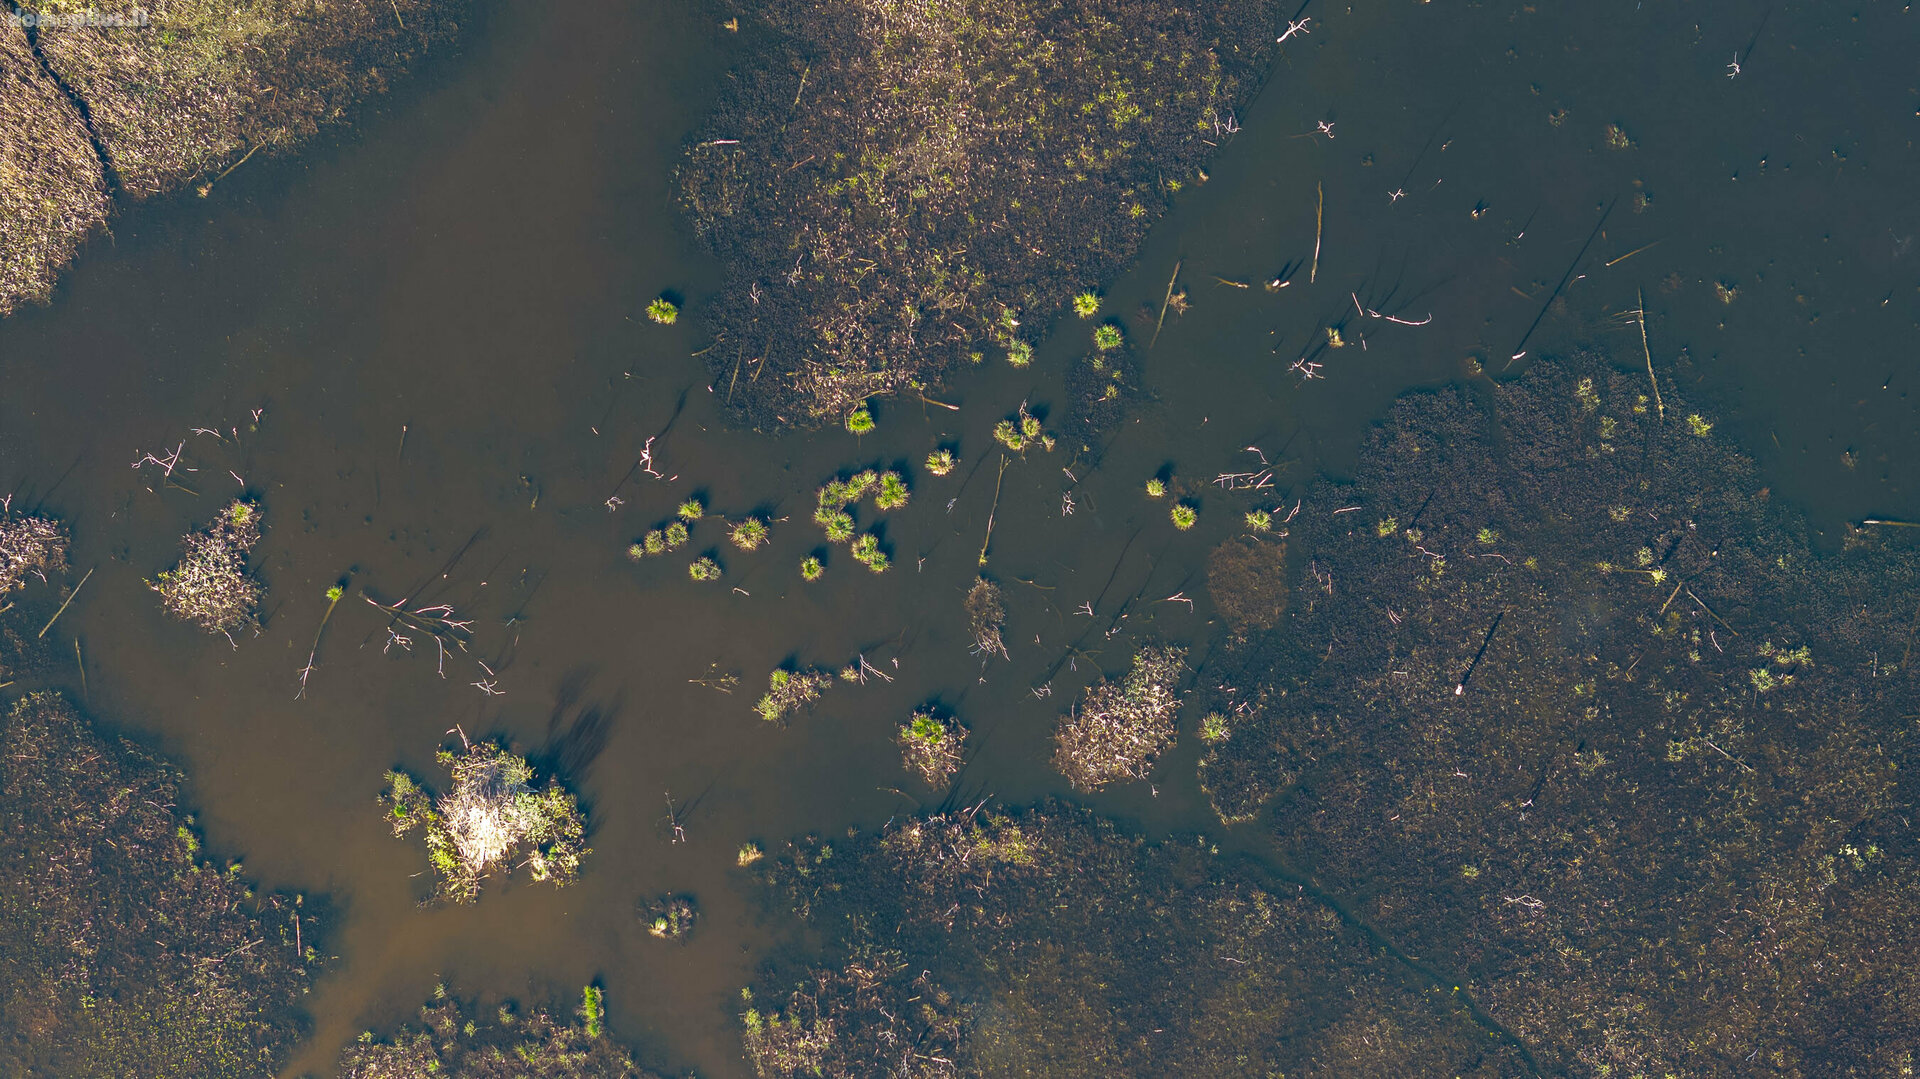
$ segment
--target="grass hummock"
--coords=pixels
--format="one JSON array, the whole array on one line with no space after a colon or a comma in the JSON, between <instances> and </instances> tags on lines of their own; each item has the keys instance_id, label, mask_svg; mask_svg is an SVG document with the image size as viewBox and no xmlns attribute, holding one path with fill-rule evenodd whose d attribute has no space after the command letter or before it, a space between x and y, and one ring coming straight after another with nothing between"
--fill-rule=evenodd
<instances>
[{"instance_id":1,"label":"grass hummock","mask_svg":"<svg viewBox=\"0 0 1920 1079\"><path fill-rule=\"evenodd\" d=\"M762 519L749 517L733 526L729 534L730 541L739 549L749 551L756 550L769 541L769 531L767 525Z\"/></svg>"},{"instance_id":2,"label":"grass hummock","mask_svg":"<svg viewBox=\"0 0 1920 1079\"><path fill-rule=\"evenodd\" d=\"M1146 778L1160 754L1173 745L1177 732L1175 718L1180 700L1178 688L1186 673L1183 647L1146 646L1134 658L1129 672L1118 682L1103 679L1088 688L1085 698L1058 724L1053 763L1077 791L1091 793L1119 780Z\"/></svg>"},{"instance_id":3,"label":"grass hummock","mask_svg":"<svg viewBox=\"0 0 1920 1079\"><path fill-rule=\"evenodd\" d=\"M1190 530L1197 522L1197 509L1189 503L1183 502L1177 502L1170 508L1169 515L1171 522L1176 529L1182 531Z\"/></svg>"},{"instance_id":4,"label":"grass hummock","mask_svg":"<svg viewBox=\"0 0 1920 1079\"><path fill-rule=\"evenodd\" d=\"M1004 658L1009 658L1002 636L1006 617L998 586L984 577L979 577L970 588L964 600L964 609L967 616L969 631L974 640L973 651L983 655L999 654Z\"/></svg>"},{"instance_id":5,"label":"grass hummock","mask_svg":"<svg viewBox=\"0 0 1920 1079\"><path fill-rule=\"evenodd\" d=\"M591 851L584 847L585 821L574 795L551 778L542 790L532 787L533 770L525 759L492 742L465 743L462 751L441 750L436 759L451 773L451 787L437 798L405 772L389 770L381 801L390 807L386 816L396 838L424 826L430 861L438 877L436 895L462 904L477 898L482 880L497 870L506 874L516 863L527 868L533 880L566 885L576 880L582 858Z\"/></svg>"},{"instance_id":6,"label":"grass hummock","mask_svg":"<svg viewBox=\"0 0 1920 1079\"><path fill-rule=\"evenodd\" d=\"M874 494L874 507L883 512L902 507L908 503L910 496L910 491L904 479L897 472L889 471L881 476L878 490Z\"/></svg>"},{"instance_id":7,"label":"grass hummock","mask_svg":"<svg viewBox=\"0 0 1920 1079\"><path fill-rule=\"evenodd\" d=\"M1088 290L1076 294L1072 301L1073 312L1080 318L1084 320L1090 320L1098 315L1101 305L1101 297L1096 291Z\"/></svg>"},{"instance_id":8,"label":"grass hummock","mask_svg":"<svg viewBox=\"0 0 1920 1079\"><path fill-rule=\"evenodd\" d=\"M705 507L699 498L690 498L680 504L676 511L676 515L685 521L690 522L698 521L704 514Z\"/></svg>"},{"instance_id":9,"label":"grass hummock","mask_svg":"<svg viewBox=\"0 0 1920 1079\"><path fill-rule=\"evenodd\" d=\"M63 525L51 519L28 516L0 516L0 596L24 587L24 580L29 574L46 583L49 573L60 573L66 571L69 536Z\"/></svg>"},{"instance_id":10,"label":"grass hummock","mask_svg":"<svg viewBox=\"0 0 1920 1079\"><path fill-rule=\"evenodd\" d=\"M890 563L887 554L880 548L877 536L867 532L854 541L851 548L852 557L866 566L874 573L880 573L889 568Z\"/></svg>"},{"instance_id":11,"label":"grass hummock","mask_svg":"<svg viewBox=\"0 0 1920 1079\"><path fill-rule=\"evenodd\" d=\"M942 719L925 710L916 712L897 731L895 740L902 752L904 765L936 790L945 788L964 763L962 748L967 731L956 719Z\"/></svg>"},{"instance_id":12,"label":"grass hummock","mask_svg":"<svg viewBox=\"0 0 1920 1079\"><path fill-rule=\"evenodd\" d=\"M256 612L265 587L247 572L247 554L261 537L260 513L254 503L237 499L203 530L187 534L181 541L182 559L173 569L161 572L147 585L161 595L164 609L178 619L232 640L234 631L256 624Z\"/></svg>"},{"instance_id":13,"label":"grass hummock","mask_svg":"<svg viewBox=\"0 0 1920 1079\"><path fill-rule=\"evenodd\" d=\"M656 324L665 325L673 325L677 320L679 313L678 306L664 296L651 301L646 310L647 317Z\"/></svg>"},{"instance_id":14,"label":"grass hummock","mask_svg":"<svg viewBox=\"0 0 1920 1079\"><path fill-rule=\"evenodd\" d=\"M793 670L779 668L769 673L769 691L755 704L755 711L768 722L783 723L795 712L811 707L825 690L831 687L832 676L824 672L807 669Z\"/></svg>"},{"instance_id":15,"label":"grass hummock","mask_svg":"<svg viewBox=\"0 0 1920 1079\"><path fill-rule=\"evenodd\" d=\"M876 424L871 412L865 405L857 407L847 414L844 424L846 430L858 436L874 431Z\"/></svg>"},{"instance_id":16,"label":"grass hummock","mask_svg":"<svg viewBox=\"0 0 1920 1079\"><path fill-rule=\"evenodd\" d=\"M708 582L719 580L723 572L718 562L712 558L703 556L690 564L688 570L690 578L695 581Z\"/></svg>"},{"instance_id":17,"label":"grass hummock","mask_svg":"<svg viewBox=\"0 0 1920 1079\"><path fill-rule=\"evenodd\" d=\"M944 447L929 454L925 462L925 467L930 474L940 478L949 474L957 467L958 461L952 450Z\"/></svg>"},{"instance_id":18,"label":"grass hummock","mask_svg":"<svg viewBox=\"0 0 1920 1079\"><path fill-rule=\"evenodd\" d=\"M809 556L801 562L800 571L803 580L811 582L820 579L824 573L824 564L818 556Z\"/></svg>"},{"instance_id":19,"label":"grass hummock","mask_svg":"<svg viewBox=\"0 0 1920 1079\"><path fill-rule=\"evenodd\" d=\"M692 897L681 895L668 895L642 905L640 915L646 924L649 935L661 940L683 942L693 929L698 916L697 906Z\"/></svg>"}]
</instances>

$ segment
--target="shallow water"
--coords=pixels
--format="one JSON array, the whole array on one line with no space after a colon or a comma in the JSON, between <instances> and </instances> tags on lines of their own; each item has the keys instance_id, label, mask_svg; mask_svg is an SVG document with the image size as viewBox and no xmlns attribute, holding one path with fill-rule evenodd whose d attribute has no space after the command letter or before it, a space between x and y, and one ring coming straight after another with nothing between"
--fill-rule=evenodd
<instances>
[{"instance_id":1,"label":"shallow water","mask_svg":"<svg viewBox=\"0 0 1920 1079\"><path fill-rule=\"evenodd\" d=\"M1237 524L1238 504L1203 485L1264 455L1283 466L1275 493L1347 465L1369 422L1406 387L1501 374L1510 357L1590 344L1639 362L1642 290L1650 363L1758 458L1771 485L1828 535L1860 517L1920 518L1906 463L1920 457L1911 351L1920 316L1913 45L1917 16L1888 5L1621 5L1544 15L1517 4L1315 7L1235 138L1106 294L1143 347L1174 264L1194 306L1141 354L1152 403L1114 433L1098 471L1035 450L1012 464L994 506L999 456L987 430L1024 400L1062 408L1058 371L1083 352L1082 326L1061 324L1029 372L985 368L934 394L962 411L894 401L873 433L756 434L727 425L700 362L699 298L720 280L673 208L669 173L741 41L697 9L653 3L488 11L461 44L363 119L291 160L249 163L213 191L134 209L87 249L51 306L0 323L0 485L73 525L77 571L100 567L57 631L79 641L91 711L161 745L188 767L211 849L238 857L265 887L329 893L339 915L312 1008L315 1035L287 1072L326 1074L342 1041L407 1018L441 980L460 995L564 998L602 978L613 1028L655 1065L742 1076L732 1003L773 942L731 868L739 843L879 824L928 797L900 768L888 735L914 706L937 701L972 727L973 756L955 797L1020 803L1066 792L1046 764L1051 720L1100 666L1115 671L1147 636L1208 648L1203 556ZM474 907L422 910L423 851L388 837L373 799L389 766L437 779L432 750L457 727L561 760L589 804L594 852L576 888L492 882ZM235 648L167 622L139 581L172 563L176 539L245 485L268 513L256 565L270 586L265 631ZM877 578L835 550L825 580L803 585L794 567L823 541L810 519L813 489L837 470L910 464L915 501L882 522L895 568ZM720 551L722 584L688 582L678 556L630 566L623 547L695 492L721 513L776 518L769 551ZM1194 782L1191 738L1144 783L1090 801L1149 832L1220 831ZM438 677L431 642L383 655L384 620L351 593L449 603L475 621L475 643ZM749 711L768 670L784 661L838 668L860 653L894 680L840 687L785 731ZM1005 587L1011 662L970 657L960 608L992 512L988 571ZM671 890L698 896L704 921L684 947L648 939L634 904ZM1197 488L1202 526L1178 536L1139 485L1165 465ZM305 699L293 699L329 585L346 574L354 587L329 624ZM1316 187L1326 199L1318 270L1271 294L1260 283L1313 252ZM128 462L187 440L180 490ZM639 312L663 288L687 295L689 318L660 329ZM916 467L936 443L957 444L965 464L944 480ZM742 679L731 695L691 683L715 667ZM660 481L632 469L649 434L653 443ZM696 526L694 552L723 545L717 522ZM1288 366L1312 348L1320 377L1304 382ZM1316 350L1331 323L1354 345ZM1635 145L1608 149L1609 122ZM669 797L688 842L673 843Z\"/></svg>"}]
</instances>

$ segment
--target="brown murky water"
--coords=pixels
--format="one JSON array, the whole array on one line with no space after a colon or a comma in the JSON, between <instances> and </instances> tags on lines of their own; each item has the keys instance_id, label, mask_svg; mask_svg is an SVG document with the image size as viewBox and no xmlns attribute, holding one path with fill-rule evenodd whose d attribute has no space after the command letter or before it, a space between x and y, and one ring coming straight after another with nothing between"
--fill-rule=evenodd
<instances>
[{"instance_id":1,"label":"brown murky water","mask_svg":"<svg viewBox=\"0 0 1920 1079\"><path fill-rule=\"evenodd\" d=\"M1081 327L1063 325L1029 372L987 368L939 394L962 411L895 402L863 441L839 431L768 436L727 427L700 365L699 298L717 279L673 209L669 170L739 43L708 13L674 4L492 9L463 44L368 115L360 128L288 161L249 164L213 192L137 209L88 249L53 306L0 324L0 485L74 526L76 567L100 569L57 629L81 644L90 710L159 744L189 767L208 839L266 886L329 894L338 909L309 1043L288 1072L326 1074L342 1041L408 1017L438 982L482 998L565 996L602 978L615 1031L657 1065L741 1076L732 1002L777 933L749 905L732 864L739 843L877 824L921 804L887 737L913 707L937 700L973 727L975 752L955 796L1022 802L1064 792L1045 764L1052 717L1100 665L1113 671L1146 636L1207 646L1203 554L1238 524L1240 500L1203 492L1200 528L1176 535L1139 485L1164 465L1197 484L1266 456L1283 465L1274 494L1348 461L1368 421L1405 387L1500 373L1511 357L1590 343L1639 364L1642 292L1651 362L1762 460L1775 487L1829 532L1860 516L1920 518L1914 351L1920 308L1916 159L1915 14L1889 6L1686 4L1540 14L1518 4L1318 8L1203 186L1191 188L1110 298L1143 344L1174 264L1194 304L1143 357L1155 402L1115 433L1098 472L1034 450L1006 470L987 568L1007 589L1011 663L968 656L959 599L975 572L1000 460L987 431L1023 400L1061 408L1058 371L1082 353ZM565 762L590 806L594 854L576 888L492 883L474 907L422 910L423 851L388 837L373 799L389 766L434 778L433 749L457 727ZM244 486L268 512L258 570L271 587L265 631L234 649L165 621L140 580L171 563L176 538ZM895 567L877 578L835 550L825 580L803 585L795 566L823 543L810 518L814 487L838 470L913 466L914 502L882 522ZM722 514L776 517L770 550L721 553L722 584L690 583L677 556L630 566L622 549L695 492ZM333 616L305 699L293 699L328 586L344 575L372 596L448 603L475 622L473 649L438 666L430 641L383 653L384 619L355 597ZM837 667L862 654L893 679L835 688L815 713L774 730L749 711L768 670L785 661ZM1092 801L1152 832L1217 830L1195 785L1190 744L1164 762L1157 779ZM684 947L648 939L634 904L668 891L696 894L705 920ZM663 288L687 294L692 317L660 329L639 312ZM178 490L128 463L187 442ZM965 465L942 481L916 463L940 442L959 445ZM1317 190L1326 198L1319 264L1309 283ZM731 695L689 682L716 669L742 679ZM631 471L649 434L664 481ZM694 553L723 544L711 520L695 528ZM1260 288L1289 262L1302 264L1277 294ZM1288 367L1310 351L1319 379ZM688 842L672 842L670 796Z\"/></svg>"}]
</instances>

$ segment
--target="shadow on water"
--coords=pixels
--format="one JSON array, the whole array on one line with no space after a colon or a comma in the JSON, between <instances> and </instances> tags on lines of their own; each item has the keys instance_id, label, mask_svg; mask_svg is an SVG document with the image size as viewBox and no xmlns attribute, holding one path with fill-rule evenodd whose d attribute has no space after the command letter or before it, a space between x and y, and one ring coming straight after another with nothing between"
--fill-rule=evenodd
<instances>
[{"instance_id":1,"label":"shadow on water","mask_svg":"<svg viewBox=\"0 0 1920 1079\"><path fill-rule=\"evenodd\" d=\"M92 710L152 736L188 767L208 839L267 886L330 894L339 916L313 1006L315 1035L287 1073L326 1073L343 1041L410 1016L439 980L461 995L565 998L601 978L615 1030L655 1063L743 1076L732 1003L770 941L733 868L740 843L874 826L910 809L1064 794L1047 764L1053 716L1148 637L1208 646L1204 558L1250 508L1209 481L1262 458L1275 468L1274 507L1316 473L1346 468L1368 422L1407 386L1500 375L1531 319L1530 357L1586 338L1637 353L1643 303L1650 363L1706 401L1816 522L1920 513L1901 463L1920 456L1906 340L1920 315L1911 91L1893 45L1910 14L1783 8L1726 3L1618 12L1377 5L1314 17L1202 187L1183 200L1107 298L1144 347L1175 264L1193 306L1139 353L1154 402L1113 432L1095 473L1063 450L1003 460L987 431L1025 401L1063 413L1062 371L1086 352L1082 326L1062 323L1029 372L983 369L941 393L960 413L907 401L881 405L876 433L751 434L728 426L693 354L706 346L695 316L656 328L640 312L663 289L701 300L719 281L675 213L669 179L681 137L705 111L735 42L697 7L588 5L490 12L481 31L348 137L234 173L211 196L143 207L89 247L52 306L1 324L0 485L73 524L75 566L98 574L59 630L83 643ZM432 753L452 728L505 736L576 786L592 809L592 855L573 889L495 880L472 907L422 910L424 851L388 837L373 799L388 766L435 776ZM237 649L165 622L140 581L172 562L175 540L233 493L232 481L262 499L268 531L256 559L274 615ZM964 465L944 481L912 469L913 504L877 522L894 568L876 577L832 547L822 582L802 583L797 563L826 546L810 519L815 486L852 468L918 462L934 445L958 446ZM1087 800L1150 834L1203 832L1302 887L1271 845L1218 826L1197 787L1189 737L1146 783ZM950 794L916 789L900 768L891 729L929 699L945 703L975 731L973 757ZM837 687L784 730L752 714L768 671L784 661L835 669L861 656L890 677ZM684 552L628 564L624 549L696 492L714 514L771 518L771 548L742 553L706 518ZM985 571L1004 587L1010 660L973 657L961 610L991 516ZM394 641L380 603L448 604L474 625L466 647ZM703 923L683 948L649 940L634 901L670 892L698 895ZM1141 486L1158 473L1200 507L1200 527L1179 535ZM295 681L332 583L352 578L302 701ZM184 441L192 468L168 482L127 462ZM718 585L689 581L685 561L708 552L726 568Z\"/></svg>"}]
</instances>

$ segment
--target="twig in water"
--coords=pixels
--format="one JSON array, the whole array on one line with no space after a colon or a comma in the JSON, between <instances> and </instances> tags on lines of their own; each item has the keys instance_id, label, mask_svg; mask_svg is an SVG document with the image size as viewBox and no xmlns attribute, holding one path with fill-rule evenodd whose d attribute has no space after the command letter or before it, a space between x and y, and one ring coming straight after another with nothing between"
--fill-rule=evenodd
<instances>
[{"instance_id":1,"label":"twig in water","mask_svg":"<svg viewBox=\"0 0 1920 1079\"><path fill-rule=\"evenodd\" d=\"M1520 340L1506 365L1508 369L1526 353L1525 344L1573 276L1574 272L1603 227L1618 199L1609 202L1586 241L1582 246L1528 329Z\"/></svg>"},{"instance_id":2,"label":"twig in water","mask_svg":"<svg viewBox=\"0 0 1920 1079\"><path fill-rule=\"evenodd\" d=\"M317 655L317 649L326 625L335 607L344 594L344 589L338 584L328 590L327 596L329 604L317 629L307 665L299 672L300 689L296 696L296 700L302 699L309 678L315 667L315 659Z\"/></svg>"},{"instance_id":3,"label":"twig in water","mask_svg":"<svg viewBox=\"0 0 1920 1079\"><path fill-rule=\"evenodd\" d=\"M1001 461L999 472L996 482L996 490L983 543L978 560L978 564L984 567L987 563L987 555L997 509L997 504L1009 459L1003 455Z\"/></svg>"},{"instance_id":4,"label":"twig in water","mask_svg":"<svg viewBox=\"0 0 1920 1079\"><path fill-rule=\"evenodd\" d=\"M80 641L75 637L73 642L82 693L83 703L88 700L88 693L84 661L82 654Z\"/></svg>"},{"instance_id":5,"label":"twig in water","mask_svg":"<svg viewBox=\"0 0 1920 1079\"><path fill-rule=\"evenodd\" d=\"M669 825L674 836L672 843L686 843L686 837L683 826L679 823L677 810L668 791L663 794L669 811L668 817Z\"/></svg>"},{"instance_id":6,"label":"twig in water","mask_svg":"<svg viewBox=\"0 0 1920 1079\"><path fill-rule=\"evenodd\" d=\"M1172 299L1173 291L1183 260L1179 260L1176 264L1167 284L1165 294L1154 334L1149 344L1150 349L1156 341L1164 324L1165 314Z\"/></svg>"},{"instance_id":7,"label":"twig in water","mask_svg":"<svg viewBox=\"0 0 1920 1079\"><path fill-rule=\"evenodd\" d=\"M87 573L69 596L39 633L36 639L42 639L50 628L64 612L90 578L95 569L90 569Z\"/></svg>"},{"instance_id":8,"label":"twig in water","mask_svg":"<svg viewBox=\"0 0 1920 1079\"><path fill-rule=\"evenodd\" d=\"M1309 284L1313 284L1317 278L1317 265L1321 250L1322 242L1322 231L1324 208L1324 191L1323 182L1317 181L1316 186L1318 197L1316 215L1316 238L1314 252L1310 270Z\"/></svg>"},{"instance_id":9,"label":"twig in water","mask_svg":"<svg viewBox=\"0 0 1920 1079\"><path fill-rule=\"evenodd\" d=\"M1638 307L1636 311L1647 369L1653 389L1659 419L1664 422L1664 407L1652 365L1645 320L1643 289L1637 289Z\"/></svg>"},{"instance_id":10,"label":"twig in water","mask_svg":"<svg viewBox=\"0 0 1920 1079\"><path fill-rule=\"evenodd\" d=\"M1655 240L1605 263L1604 267L1609 268L1621 262L1658 244L1660 240Z\"/></svg>"}]
</instances>

